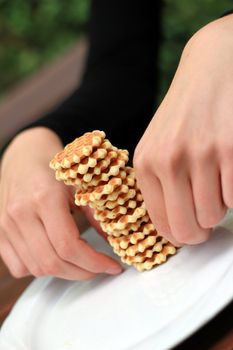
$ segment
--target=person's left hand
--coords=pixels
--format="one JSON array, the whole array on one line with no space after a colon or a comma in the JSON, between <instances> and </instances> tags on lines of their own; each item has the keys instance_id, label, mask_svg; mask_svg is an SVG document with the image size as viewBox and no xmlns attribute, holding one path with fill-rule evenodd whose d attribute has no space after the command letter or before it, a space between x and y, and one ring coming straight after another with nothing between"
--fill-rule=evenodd
<instances>
[{"instance_id":1,"label":"person's left hand","mask_svg":"<svg viewBox=\"0 0 233 350\"><path fill-rule=\"evenodd\" d=\"M139 186L142 191L149 214L155 226L161 234L174 243L183 244L195 244L200 243L208 239L210 231L224 216L228 207L233 207L233 15L229 15L207 25L193 36L184 49L178 68L168 92L136 148L134 159L134 165Z\"/></svg>"}]
</instances>

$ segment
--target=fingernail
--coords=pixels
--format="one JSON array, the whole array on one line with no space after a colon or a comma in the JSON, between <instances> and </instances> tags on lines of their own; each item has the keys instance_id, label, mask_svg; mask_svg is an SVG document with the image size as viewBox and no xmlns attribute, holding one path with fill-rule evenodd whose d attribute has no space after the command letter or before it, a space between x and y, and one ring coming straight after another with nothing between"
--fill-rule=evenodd
<instances>
[{"instance_id":1,"label":"fingernail","mask_svg":"<svg viewBox=\"0 0 233 350\"><path fill-rule=\"evenodd\" d=\"M111 275L120 274L118 273L122 272L122 268L119 266L116 266L108 268L105 272L108 274L113 274Z\"/></svg>"}]
</instances>

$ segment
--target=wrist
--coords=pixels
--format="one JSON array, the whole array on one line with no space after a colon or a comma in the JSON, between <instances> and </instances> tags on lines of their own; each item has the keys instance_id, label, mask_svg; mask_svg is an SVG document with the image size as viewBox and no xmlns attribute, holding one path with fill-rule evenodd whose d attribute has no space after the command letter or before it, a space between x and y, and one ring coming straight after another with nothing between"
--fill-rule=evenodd
<instances>
[{"instance_id":1,"label":"wrist","mask_svg":"<svg viewBox=\"0 0 233 350\"><path fill-rule=\"evenodd\" d=\"M60 139L56 133L48 128L44 127L37 127L29 129L23 131L16 136L14 138L8 146L3 154L2 159L2 167L4 163L14 162L15 158L20 159L25 162L26 161L38 161L42 160L45 162L49 162L56 152L60 151L63 147L62 143Z\"/></svg>"},{"instance_id":2,"label":"wrist","mask_svg":"<svg viewBox=\"0 0 233 350\"><path fill-rule=\"evenodd\" d=\"M41 150L45 149L49 147L60 149L63 147L62 143L60 139L56 133L50 129L45 127L35 127L23 131L16 135L9 145L7 149L9 149L15 147L25 147L29 145L30 145L32 149L34 148L38 148L38 144L41 148Z\"/></svg>"}]
</instances>

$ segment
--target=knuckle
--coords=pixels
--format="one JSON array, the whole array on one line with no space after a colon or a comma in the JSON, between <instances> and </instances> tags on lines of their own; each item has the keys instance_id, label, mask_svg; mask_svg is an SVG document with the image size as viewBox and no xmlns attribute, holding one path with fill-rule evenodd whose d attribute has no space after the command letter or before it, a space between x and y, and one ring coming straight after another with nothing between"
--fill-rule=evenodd
<instances>
[{"instance_id":1,"label":"knuckle","mask_svg":"<svg viewBox=\"0 0 233 350\"><path fill-rule=\"evenodd\" d=\"M183 156L184 150L181 143L177 141L166 143L160 141L155 143L153 147L156 151L150 150L140 149L135 151L133 163L136 170L136 172L146 171L149 169L155 169L157 174L171 172L175 172L180 164Z\"/></svg>"},{"instance_id":2,"label":"knuckle","mask_svg":"<svg viewBox=\"0 0 233 350\"><path fill-rule=\"evenodd\" d=\"M161 171L161 172L166 173L176 173L180 164L182 157L182 152L181 147L175 147L173 148L169 146L165 147L160 153L160 157L158 157L159 164L158 162L157 165Z\"/></svg>"},{"instance_id":3,"label":"knuckle","mask_svg":"<svg viewBox=\"0 0 233 350\"><path fill-rule=\"evenodd\" d=\"M0 216L0 227L4 229L6 229L8 226L8 215L4 212L5 213L1 213Z\"/></svg>"},{"instance_id":4,"label":"knuckle","mask_svg":"<svg viewBox=\"0 0 233 350\"><path fill-rule=\"evenodd\" d=\"M228 161L232 158L233 154L233 141L229 142L223 141L225 142L221 142L219 148L220 148L220 152L221 156L227 160Z\"/></svg>"},{"instance_id":5,"label":"knuckle","mask_svg":"<svg viewBox=\"0 0 233 350\"><path fill-rule=\"evenodd\" d=\"M193 146L191 152L190 150L192 160L199 162L201 162L199 161L205 162L210 159L214 155L215 151L214 145L210 143L206 143L204 141L201 145L201 143Z\"/></svg>"},{"instance_id":6,"label":"knuckle","mask_svg":"<svg viewBox=\"0 0 233 350\"><path fill-rule=\"evenodd\" d=\"M137 165L138 162L140 158L141 150L140 144L138 144L135 149L134 151L133 158L133 164L134 166Z\"/></svg>"},{"instance_id":7,"label":"knuckle","mask_svg":"<svg viewBox=\"0 0 233 350\"><path fill-rule=\"evenodd\" d=\"M34 190L33 194L33 198L35 202L40 204L41 203L45 203L49 197L49 191L46 186L36 186L38 187Z\"/></svg>"},{"instance_id":8,"label":"knuckle","mask_svg":"<svg viewBox=\"0 0 233 350\"><path fill-rule=\"evenodd\" d=\"M134 167L136 171L136 172L140 172L148 168L148 167L150 163L149 157L147 152L143 151L144 150L139 150L137 147L134 154L133 163Z\"/></svg>"},{"instance_id":9,"label":"knuckle","mask_svg":"<svg viewBox=\"0 0 233 350\"><path fill-rule=\"evenodd\" d=\"M19 200L15 200L9 203L8 204L6 209L7 213L10 217L19 218L20 218L23 212L23 201Z\"/></svg>"}]
</instances>

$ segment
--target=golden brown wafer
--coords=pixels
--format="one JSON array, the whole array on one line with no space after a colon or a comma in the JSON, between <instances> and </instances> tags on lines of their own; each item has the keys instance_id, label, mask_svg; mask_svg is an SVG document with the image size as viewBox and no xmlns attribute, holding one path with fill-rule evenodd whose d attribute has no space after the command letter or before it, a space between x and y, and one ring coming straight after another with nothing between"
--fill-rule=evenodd
<instances>
[{"instance_id":1,"label":"golden brown wafer","mask_svg":"<svg viewBox=\"0 0 233 350\"><path fill-rule=\"evenodd\" d=\"M160 236L154 232L154 235L150 234L149 236L145 238L140 238L146 236L142 233L137 231L137 238L138 242L134 244L132 244L130 239L130 235L116 238L117 237L108 236L108 240L111 246L118 250L118 251L123 250L125 251L125 255L128 256L133 257L140 253L144 253L146 250L151 249L156 252L156 247L160 246L159 245L158 243L162 244L162 245L168 242L168 241ZM139 248L140 245L140 250Z\"/></svg>"},{"instance_id":2,"label":"golden brown wafer","mask_svg":"<svg viewBox=\"0 0 233 350\"><path fill-rule=\"evenodd\" d=\"M129 209L135 209L139 204L140 203L135 200L128 200L125 204L121 206L119 205L112 209L108 209L103 206L99 209L96 209L95 212L95 217L97 221L105 221L108 219L115 219L120 216L123 215L125 215Z\"/></svg>"},{"instance_id":3,"label":"golden brown wafer","mask_svg":"<svg viewBox=\"0 0 233 350\"><path fill-rule=\"evenodd\" d=\"M97 221L101 221L102 222L108 219L114 219L121 215L123 215L127 213L127 207L121 206L119 206L112 210L95 210L94 217Z\"/></svg>"},{"instance_id":4,"label":"golden brown wafer","mask_svg":"<svg viewBox=\"0 0 233 350\"><path fill-rule=\"evenodd\" d=\"M118 191L118 197L114 200L113 201L111 196L111 200L104 200L93 203L90 203L91 208L99 210L103 210L107 209L112 210L119 206L127 206L127 207L132 209L136 208L137 204L138 203L142 201L143 201L142 195L139 193L133 188L129 188L128 191L129 192L121 193L121 191Z\"/></svg>"},{"instance_id":5,"label":"golden brown wafer","mask_svg":"<svg viewBox=\"0 0 233 350\"><path fill-rule=\"evenodd\" d=\"M84 158L79 164L74 165L69 169L60 169L56 171L56 179L60 181L62 180L67 185L72 185L78 188L80 187L85 190L89 187L96 187L100 185L104 182L108 182L113 176L124 178L126 177L126 172L121 170L124 166L128 156L127 152L123 151L110 151L106 154L107 151L104 149L99 149L88 157ZM101 159L104 155L105 153L106 155L105 159Z\"/></svg>"},{"instance_id":6,"label":"golden brown wafer","mask_svg":"<svg viewBox=\"0 0 233 350\"><path fill-rule=\"evenodd\" d=\"M141 206L134 209L132 209L128 210L127 214L120 217L112 220L108 219L104 222L108 227L110 230L115 231L123 230L131 224L135 223L144 216L146 215L146 211L144 202L142 202Z\"/></svg>"},{"instance_id":7,"label":"golden brown wafer","mask_svg":"<svg viewBox=\"0 0 233 350\"><path fill-rule=\"evenodd\" d=\"M138 271L149 270L153 267L153 266L158 265L166 261L169 255L173 255L176 253L176 249L171 243L167 243L169 244L165 245L160 253L154 253L152 257L145 260L147 261L140 263L134 263L133 265Z\"/></svg>"},{"instance_id":8,"label":"golden brown wafer","mask_svg":"<svg viewBox=\"0 0 233 350\"><path fill-rule=\"evenodd\" d=\"M148 223L149 221L150 220L148 215L147 214L142 217L143 218L138 219L135 223L130 223L124 228L126 229L117 230L113 230L111 226L108 222L100 222L100 225L103 231L109 234L109 235L117 237L124 236L128 235L128 234L133 232L140 231L140 228L143 223Z\"/></svg>"},{"instance_id":9,"label":"golden brown wafer","mask_svg":"<svg viewBox=\"0 0 233 350\"><path fill-rule=\"evenodd\" d=\"M101 174L104 170L108 168L112 160L117 159L118 155L117 151L110 150L107 154L105 158L101 160L99 160L94 168L89 168L87 172L83 175L76 173L75 167L74 165L72 171L73 169L72 177L69 177L69 173L67 174L68 176L60 176L60 171L62 170L56 171L56 179L61 181L64 177L67 177L67 179L63 180L66 185L71 185L76 187L77 188L82 188L85 190L89 187L96 186L102 181ZM118 168L118 172L117 172L115 167L115 171L114 175L118 175L118 174L120 170L120 165ZM93 179L95 179L95 182L92 183ZM63 172L67 170L62 169Z\"/></svg>"},{"instance_id":10,"label":"golden brown wafer","mask_svg":"<svg viewBox=\"0 0 233 350\"><path fill-rule=\"evenodd\" d=\"M156 234L153 235L151 234L146 237L146 238L141 240L137 243L127 248L126 252L128 256L135 256L138 252L142 253L147 249L154 246L158 239L159 238L161 237Z\"/></svg>"},{"instance_id":11,"label":"golden brown wafer","mask_svg":"<svg viewBox=\"0 0 233 350\"><path fill-rule=\"evenodd\" d=\"M102 147L103 143L99 148L86 157L84 157L77 163L71 166L67 169L68 168L63 168L56 170L56 176L62 180L71 179L75 179L78 173L79 176L80 174L84 175L83 178L85 182L85 176L88 172L89 169L86 170L86 164L91 164L95 163L95 168L99 168L99 170L96 170L90 169L90 173L94 174L92 175L100 174L102 169L103 169L103 165L101 168L101 165L106 164L107 167L113 159L117 159L119 157L119 153L117 150L109 149ZM85 171L83 171L82 167L85 167Z\"/></svg>"},{"instance_id":12,"label":"golden brown wafer","mask_svg":"<svg viewBox=\"0 0 233 350\"><path fill-rule=\"evenodd\" d=\"M102 148L103 149L98 149L94 152L88 157L83 158L79 163L71 166L70 168L66 169L60 169L56 171L56 178L63 180L72 179L76 179L77 175L84 175L88 172L89 168L93 168L97 165L99 160L104 159L107 155L107 150Z\"/></svg>"},{"instance_id":13,"label":"golden brown wafer","mask_svg":"<svg viewBox=\"0 0 233 350\"><path fill-rule=\"evenodd\" d=\"M90 207L97 209L99 209L103 207L104 205L108 206L109 204L113 202L115 203L116 201L118 202L122 202L125 194L125 198L126 198L129 191L129 187L126 185L123 184L121 185L115 189L115 191L107 195L103 195L100 199L90 203Z\"/></svg>"},{"instance_id":14,"label":"golden brown wafer","mask_svg":"<svg viewBox=\"0 0 233 350\"><path fill-rule=\"evenodd\" d=\"M140 227L140 232L137 232L129 233L130 243L134 244L138 243L139 240L144 239L147 235L156 233L156 231L154 226L150 221L149 223L143 224Z\"/></svg>"},{"instance_id":15,"label":"golden brown wafer","mask_svg":"<svg viewBox=\"0 0 233 350\"><path fill-rule=\"evenodd\" d=\"M150 219L146 210L142 195L137 185L134 169L125 165L128 163L128 151L115 148L106 138L103 132L97 130L91 133L87 133L66 146L64 150L56 155L49 165L55 170L57 180L62 181L68 185L76 186L75 201L76 205L88 205L94 209L94 217L100 224L104 232L108 233L108 240L115 253L119 255L125 263L132 265L140 271L146 270L165 261L169 255L175 254L176 248L170 243L156 232L155 228Z\"/></svg>"},{"instance_id":16,"label":"golden brown wafer","mask_svg":"<svg viewBox=\"0 0 233 350\"><path fill-rule=\"evenodd\" d=\"M55 170L63 168L70 168L74 164L79 163L82 158L89 156L92 152L94 147L98 147L102 143L105 136L105 132L96 130L95 131L86 133L82 136L76 139L71 143L65 146L64 150L56 154L54 158L50 161L50 167Z\"/></svg>"},{"instance_id":17,"label":"golden brown wafer","mask_svg":"<svg viewBox=\"0 0 233 350\"><path fill-rule=\"evenodd\" d=\"M144 252L138 253L136 255L132 256L127 255L127 252L126 254L122 260L129 265L136 263L144 262L147 258L151 258L156 255L155 254L160 252L162 251L164 246L167 242L166 240L162 240L158 242L157 242L150 248L145 250Z\"/></svg>"},{"instance_id":18,"label":"golden brown wafer","mask_svg":"<svg viewBox=\"0 0 233 350\"><path fill-rule=\"evenodd\" d=\"M134 231L126 230L126 235L110 236L109 237L113 245L117 247L119 243L119 245L120 249L126 249L132 244L136 244L140 241L144 239L148 235L152 234L156 234L156 232L153 224L151 223L147 223L145 224L141 224L140 231L132 232Z\"/></svg>"}]
</instances>

